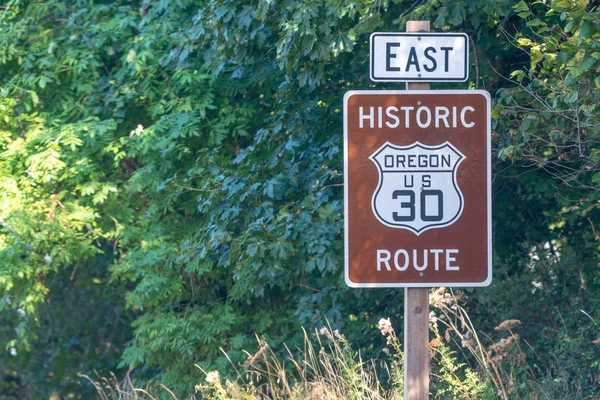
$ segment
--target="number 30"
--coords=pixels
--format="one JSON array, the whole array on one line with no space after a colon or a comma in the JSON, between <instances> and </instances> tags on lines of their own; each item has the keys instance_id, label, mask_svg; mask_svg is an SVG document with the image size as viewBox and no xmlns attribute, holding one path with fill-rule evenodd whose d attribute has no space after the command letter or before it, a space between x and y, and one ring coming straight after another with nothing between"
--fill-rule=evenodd
<instances>
[{"instance_id":1,"label":"number 30","mask_svg":"<svg viewBox=\"0 0 600 400\"><path fill-rule=\"evenodd\" d=\"M422 190L420 194L420 217L422 221L441 221L443 218L443 192L439 190ZM400 197L409 197L408 201L400 201L400 209L404 209L408 210L408 215L401 215L397 212L393 212L393 219L397 222L406 222L415 220L415 192L412 190L395 190L392 194L392 198L397 199ZM433 215L426 215L427 209L426 211L427 197L437 196L437 214Z\"/></svg>"}]
</instances>

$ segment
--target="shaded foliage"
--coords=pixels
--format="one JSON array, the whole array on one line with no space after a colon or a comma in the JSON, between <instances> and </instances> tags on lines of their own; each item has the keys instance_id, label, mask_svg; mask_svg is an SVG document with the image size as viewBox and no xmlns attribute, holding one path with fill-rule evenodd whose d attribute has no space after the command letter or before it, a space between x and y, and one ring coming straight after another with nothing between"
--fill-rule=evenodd
<instances>
[{"instance_id":1,"label":"shaded foliage","mask_svg":"<svg viewBox=\"0 0 600 400\"><path fill-rule=\"evenodd\" d=\"M142 380L161 381L182 395L191 392L198 378L192 364L224 369L229 362L220 349L224 349L236 363L246 358L243 350L254 347L256 333L267 335L272 343L301 344L298 325L319 326L326 316L353 343L374 357L380 356L381 346L372 344L373 326L381 316L402 314L398 291L350 290L343 285L343 213L341 110L345 90L375 87L368 79L368 35L375 30L403 30L407 20L430 20L438 31L465 31L471 39L473 64L468 87L489 89L494 99L494 205L495 281L490 289L467 290L477 317L488 330L505 318L523 318L532 359L540 366L538 374L549 379L588 371L591 378L577 386L583 396L592 396L598 375L598 348L591 342L598 333L598 206L597 11L587 3L556 2L402 1L253 1L50 1L44 2L10 1L0 12L0 296L2 318L19 332L6 331L6 359L19 364L23 383L36 370L35 348L54 341L67 350L71 346L53 313L52 306L76 302L86 310L122 310L121 292L134 323L130 338L126 329L114 337L97 332L59 378L47 385L48 390L65 390L73 381L78 364L110 342L117 353L129 338L119 364ZM560 366L552 361L571 352L587 354ZM112 321L89 318L88 333ZM98 291L85 294L94 279L100 279ZM76 268L84 278L68 279ZM555 393L569 393L574 387L561 387ZM130 317L118 311L118 324ZM552 318L543 320L539 304ZM394 83L376 88L399 88ZM548 303L549 297L566 301Z\"/></svg>"}]
</instances>

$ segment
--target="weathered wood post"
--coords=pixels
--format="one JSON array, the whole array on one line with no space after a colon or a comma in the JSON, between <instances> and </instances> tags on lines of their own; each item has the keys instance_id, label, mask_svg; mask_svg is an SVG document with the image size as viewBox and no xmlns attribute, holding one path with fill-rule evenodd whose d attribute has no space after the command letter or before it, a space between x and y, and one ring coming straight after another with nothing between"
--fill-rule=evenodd
<instances>
[{"instance_id":1,"label":"weathered wood post","mask_svg":"<svg viewBox=\"0 0 600 400\"><path fill-rule=\"evenodd\" d=\"M404 306L404 350L405 354L404 375L404 399L409 400L421 400L428 399L429 393L429 335L428 288L414 288L406 287L405 291ZM408 21L406 29L407 33L430 32L430 21ZM407 90L430 90L430 84L423 82L406 82Z\"/></svg>"}]
</instances>

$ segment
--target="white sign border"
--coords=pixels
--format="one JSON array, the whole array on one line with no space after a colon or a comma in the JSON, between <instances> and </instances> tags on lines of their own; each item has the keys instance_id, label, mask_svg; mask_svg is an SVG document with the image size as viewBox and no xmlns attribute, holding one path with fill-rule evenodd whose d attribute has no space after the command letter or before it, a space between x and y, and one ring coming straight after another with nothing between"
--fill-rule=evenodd
<instances>
[{"instance_id":1,"label":"white sign border","mask_svg":"<svg viewBox=\"0 0 600 400\"><path fill-rule=\"evenodd\" d=\"M489 93L484 90L352 90L345 93L343 109L344 119L344 134L343 139L344 143L344 273L345 283L352 288L389 288L412 287L485 287L490 285L492 280L492 215L491 192L491 99ZM354 95L417 95L420 94L438 94L447 95L478 94L484 96L487 106L487 203L488 210L487 221L488 268L486 281L481 282L459 282L389 283L356 283L351 281L349 275L349 232L350 228L348 219L349 215L348 207L348 100Z\"/></svg>"},{"instance_id":2,"label":"white sign border","mask_svg":"<svg viewBox=\"0 0 600 400\"><path fill-rule=\"evenodd\" d=\"M375 32L370 35L369 45L370 47L370 55L369 70L370 79L375 82L464 82L468 80L469 70L469 36L465 33L444 33L422 32L418 33L394 32ZM375 60L374 53L374 41L376 36L402 36L409 37L428 36L432 37L451 36L461 36L465 38L465 63L464 78L395 78L375 77L373 73Z\"/></svg>"}]
</instances>

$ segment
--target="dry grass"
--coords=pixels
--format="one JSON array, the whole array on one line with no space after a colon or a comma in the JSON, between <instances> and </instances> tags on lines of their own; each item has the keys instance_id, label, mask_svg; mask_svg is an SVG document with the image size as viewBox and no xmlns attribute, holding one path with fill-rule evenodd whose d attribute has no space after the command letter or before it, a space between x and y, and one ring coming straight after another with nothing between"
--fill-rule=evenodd
<instances>
[{"instance_id":1,"label":"dry grass","mask_svg":"<svg viewBox=\"0 0 600 400\"><path fill-rule=\"evenodd\" d=\"M241 366L231 365L237 376L234 381L221 377L218 371L206 371L197 366L205 375L204 382L196 386L196 395L191 395L186 399L231 400L252 400L271 399L290 400L294 399L317 400L393 400L402 398L401 394L384 390L377 377L375 362L363 362L359 353L354 352L345 337L337 331L328 326L315 331L316 344L310 338L305 330L303 348L298 348L293 351L286 346L287 356L280 359L265 340L257 336L258 351L252 354L247 352L247 359ZM121 383L113 374L108 378L96 376L96 380L81 374L94 386L102 400L157 400L151 394L142 389L135 388L128 374ZM168 388L161 386L174 400L178 399Z\"/></svg>"},{"instance_id":2,"label":"dry grass","mask_svg":"<svg viewBox=\"0 0 600 400\"><path fill-rule=\"evenodd\" d=\"M231 362L231 371L235 372L233 380L220 376L219 371L207 371L198 366L205 376L202 382L196 386L196 393L186 399L231 400L255 400L268 399L291 400L394 400L403 398L403 354L401 343L389 319L382 318L377 326L387 341L387 347L382 350L390 356L387 362L364 361L359 352L354 351L344 335L327 325L311 335L304 331L303 347L294 349L285 348L286 354L282 357L277 355L264 338L256 336L258 351L247 354L247 360L239 366ZM437 399L473 399L522 398L517 394L514 386L525 381L529 387L526 398L547 400L551 398L536 381L533 371L527 363L518 335L513 331L521 325L519 320L507 320L496 327L505 337L497 341L477 331L465 309L461 306L463 302L460 294L443 288L430 291L430 321L433 337L430 343L431 363L431 395ZM121 383L113 376L94 380L84 375L94 386L103 400L141 400L154 399L148 392L134 387L128 375ZM163 385L163 394L176 400L176 396ZM453 348L462 351L461 361L457 361ZM383 386L377 377L384 375L390 376Z\"/></svg>"},{"instance_id":3,"label":"dry grass","mask_svg":"<svg viewBox=\"0 0 600 400\"><path fill-rule=\"evenodd\" d=\"M95 388L101 400L158 400L146 391L139 388L135 388L130 376L128 372L122 381L119 381L115 375L111 373L109 378L97 376L93 379L87 375L80 374L81 377L89 381ZM178 400L176 396L167 388L161 385L165 391L171 395L173 399Z\"/></svg>"},{"instance_id":4,"label":"dry grass","mask_svg":"<svg viewBox=\"0 0 600 400\"><path fill-rule=\"evenodd\" d=\"M206 399L264 399L268 398L324 400L353 399L378 400L387 398L375 372L374 362L365 363L358 354L354 353L343 335L329 327L325 327L316 333L317 341L316 348L304 330L304 347L294 352L286 347L288 355L284 361L280 360L265 340L257 337L259 349L255 354L248 354L248 360L242 365L243 373L238 372L237 381L222 380L215 371L208 372L203 370L206 376L206 383L198 385L195 389Z\"/></svg>"},{"instance_id":5,"label":"dry grass","mask_svg":"<svg viewBox=\"0 0 600 400\"><path fill-rule=\"evenodd\" d=\"M492 342L486 347L483 343L482 338L475 328L467 312L460 304L462 299L460 294L456 294L451 290L441 287L430 292L429 301L431 307L435 310L430 315L435 332L439 323L444 329L444 337L446 341L454 341L456 345L468 350L478 364L472 368L481 372L479 373L492 382L499 396L504 399L511 398L514 390L514 386L519 379L514 375L514 367L518 367L521 371L525 371L531 391L531 396L535 399L551 399L544 391L542 387L534 386L535 376L531 367L527 362L519 341L519 335L512 331L522 323L513 319L504 321L495 328L496 331L507 331L509 336L494 342L491 337L485 336L486 342Z\"/></svg>"}]
</instances>

